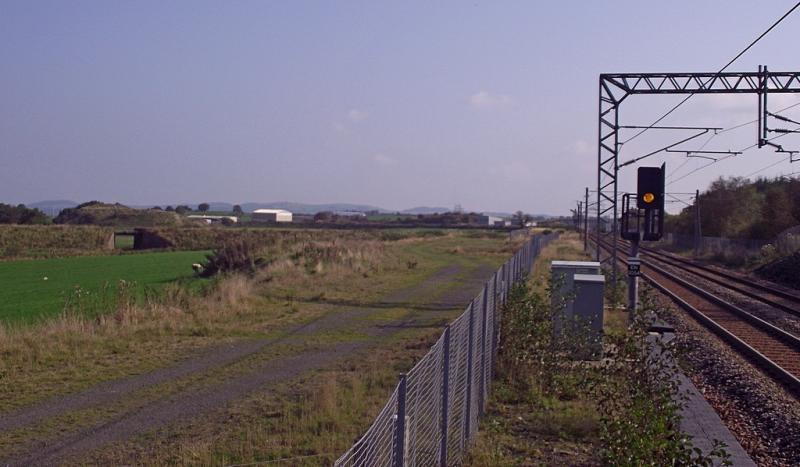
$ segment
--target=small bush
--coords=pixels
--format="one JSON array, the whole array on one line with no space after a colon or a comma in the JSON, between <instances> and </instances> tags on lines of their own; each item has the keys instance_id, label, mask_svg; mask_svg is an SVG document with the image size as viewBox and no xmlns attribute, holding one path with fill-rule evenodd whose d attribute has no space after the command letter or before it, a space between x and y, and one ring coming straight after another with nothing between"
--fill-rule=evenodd
<instances>
[{"instance_id":1,"label":"small bush","mask_svg":"<svg viewBox=\"0 0 800 467\"><path fill-rule=\"evenodd\" d=\"M207 259L200 274L204 277L210 277L220 273L237 272L242 272L248 274L254 273L258 267L266 263L266 259L260 256L261 252L259 245L252 241L244 239L225 242L221 248L220 248L207 255Z\"/></svg>"}]
</instances>

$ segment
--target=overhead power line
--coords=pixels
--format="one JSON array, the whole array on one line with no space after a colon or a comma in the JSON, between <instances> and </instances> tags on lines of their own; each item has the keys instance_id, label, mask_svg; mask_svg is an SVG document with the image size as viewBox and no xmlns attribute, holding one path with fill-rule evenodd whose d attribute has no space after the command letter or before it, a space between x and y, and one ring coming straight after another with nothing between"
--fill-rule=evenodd
<instances>
[{"instance_id":1,"label":"overhead power line","mask_svg":"<svg viewBox=\"0 0 800 467\"><path fill-rule=\"evenodd\" d=\"M717 134L722 134L758 122L758 118L750 121L739 124L732 127L726 128L717 132ZM787 110L789 110L795 107L800 106L800 102L796 102L798 103L793 104L781 109L774 112L774 114L779 114Z\"/></svg>"},{"instance_id":2,"label":"overhead power line","mask_svg":"<svg viewBox=\"0 0 800 467\"><path fill-rule=\"evenodd\" d=\"M800 6L800 2L798 2L784 14L767 29L735 56L713 76L704 83L703 87L716 78L757 43ZM626 144L644 133L662 121L695 95L696 90L688 95L650 125L646 127L627 140L621 144Z\"/></svg>"},{"instance_id":3,"label":"overhead power line","mask_svg":"<svg viewBox=\"0 0 800 467\"><path fill-rule=\"evenodd\" d=\"M714 161L712 161L689 172L682 176L667 183L668 186L687 177L716 163L726 160L736 155L736 153L722 157ZM753 173L746 176L747 177L755 174L772 167L786 160L792 161L791 155L788 159L782 160L769 166L763 168ZM740 153L747 151L756 147L757 143L746 148L742 148L736 152ZM791 133L783 133L767 140L769 142ZM800 131L800 127L799 127L792 131Z\"/></svg>"},{"instance_id":4,"label":"overhead power line","mask_svg":"<svg viewBox=\"0 0 800 467\"><path fill-rule=\"evenodd\" d=\"M745 178L747 178L762 172L779 164L783 163L787 159L782 159L778 161L768 165L749 174L745 175Z\"/></svg>"}]
</instances>

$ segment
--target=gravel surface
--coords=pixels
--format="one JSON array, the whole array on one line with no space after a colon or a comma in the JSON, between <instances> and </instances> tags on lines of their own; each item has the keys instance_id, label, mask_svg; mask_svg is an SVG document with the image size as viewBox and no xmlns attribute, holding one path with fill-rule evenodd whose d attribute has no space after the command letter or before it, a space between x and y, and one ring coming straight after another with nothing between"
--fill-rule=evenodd
<instances>
[{"instance_id":1,"label":"gravel surface","mask_svg":"<svg viewBox=\"0 0 800 467\"><path fill-rule=\"evenodd\" d=\"M735 291L729 289L679 268L668 264L659 262L658 266L689 281L695 285L704 289L724 300L741 308L757 317L762 319L796 336L800 336L800 316L794 315L755 299Z\"/></svg>"},{"instance_id":2,"label":"gravel surface","mask_svg":"<svg viewBox=\"0 0 800 467\"><path fill-rule=\"evenodd\" d=\"M660 297L665 310L662 317L676 328L676 335L680 347L683 351L680 356L688 376L719 414L724 422L755 462L765 466L800 466L800 402L783 388L742 357L722 341L665 298Z\"/></svg>"}]
</instances>

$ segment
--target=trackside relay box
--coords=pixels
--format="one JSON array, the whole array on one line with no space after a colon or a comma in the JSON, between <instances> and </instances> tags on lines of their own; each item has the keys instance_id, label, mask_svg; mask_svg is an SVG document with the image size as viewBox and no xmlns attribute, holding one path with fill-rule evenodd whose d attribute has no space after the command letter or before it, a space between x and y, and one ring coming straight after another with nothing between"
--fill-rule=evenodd
<instances>
[{"instance_id":1,"label":"trackside relay box","mask_svg":"<svg viewBox=\"0 0 800 467\"><path fill-rule=\"evenodd\" d=\"M573 335L576 340L583 340L588 346L589 353L596 355L600 353L602 342L603 318L603 305L605 278L601 271L599 262L576 261L551 261L551 276L553 283L551 302L553 314L553 330L555 335L560 337L565 333Z\"/></svg>"}]
</instances>

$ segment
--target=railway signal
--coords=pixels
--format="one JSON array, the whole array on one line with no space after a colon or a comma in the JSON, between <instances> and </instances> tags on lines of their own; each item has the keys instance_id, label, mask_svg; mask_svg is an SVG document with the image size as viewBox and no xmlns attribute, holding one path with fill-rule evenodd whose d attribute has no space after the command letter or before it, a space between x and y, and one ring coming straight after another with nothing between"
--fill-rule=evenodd
<instances>
[{"instance_id":1,"label":"railway signal","mask_svg":"<svg viewBox=\"0 0 800 467\"><path fill-rule=\"evenodd\" d=\"M637 173L637 207L641 209L664 209L664 186L665 182L664 173L664 165L660 167L639 167Z\"/></svg>"},{"instance_id":2,"label":"railway signal","mask_svg":"<svg viewBox=\"0 0 800 467\"><path fill-rule=\"evenodd\" d=\"M638 278L640 274L640 260L638 256L638 249L640 240L659 240L663 234L663 228L665 196L665 164L659 167L640 167L637 172L637 181L636 204L632 204L632 194L624 194L622 200L621 237L631 242L631 250L628 262L629 266L628 275L628 307L632 318L635 311L638 299Z\"/></svg>"}]
</instances>

